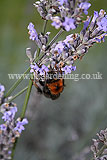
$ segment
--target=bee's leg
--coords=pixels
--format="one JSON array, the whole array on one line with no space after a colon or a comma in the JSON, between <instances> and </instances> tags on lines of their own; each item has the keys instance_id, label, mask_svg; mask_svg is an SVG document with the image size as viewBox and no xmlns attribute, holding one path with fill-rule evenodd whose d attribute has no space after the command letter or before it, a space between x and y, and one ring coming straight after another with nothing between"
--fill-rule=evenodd
<instances>
[{"instance_id":1,"label":"bee's leg","mask_svg":"<svg viewBox=\"0 0 107 160\"><path fill-rule=\"evenodd\" d=\"M51 63L49 69L50 67L50 71L54 70L53 69L51 65Z\"/></svg>"},{"instance_id":2,"label":"bee's leg","mask_svg":"<svg viewBox=\"0 0 107 160\"><path fill-rule=\"evenodd\" d=\"M40 87L36 84L34 80L31 79L31 81L32 81L34 86L36 87L38 92L42 94L42 91Z\"/></svg>"},{"instance_id":3,"label":"bee's leg","mask_svg":"<svg viewBox=\"0 0 107 160\"><path fill-rule=\"evenodd\" d=\"M55 68L58 73L57 61L55 64Z\"/></svg>"}]
</instances>

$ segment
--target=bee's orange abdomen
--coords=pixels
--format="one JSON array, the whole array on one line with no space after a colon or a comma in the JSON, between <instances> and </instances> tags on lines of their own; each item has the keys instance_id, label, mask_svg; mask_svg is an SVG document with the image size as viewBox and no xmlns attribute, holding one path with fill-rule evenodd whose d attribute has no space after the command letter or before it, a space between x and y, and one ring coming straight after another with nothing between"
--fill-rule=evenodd
<instances>
[{"instance_id":1,"label":"bee's orange abdomen","mask_svg":"<svg viewBox=\"0 0 107 160\"><path fill-rule=\"evenodd\" d=\"M64 84L63 79L60 79L55 82L49 83L48 82L47 86L49 89L51 93L51 94L56 95L60 94L63 90L64 86L63 82Z\"/></svg>"}]
</instances>

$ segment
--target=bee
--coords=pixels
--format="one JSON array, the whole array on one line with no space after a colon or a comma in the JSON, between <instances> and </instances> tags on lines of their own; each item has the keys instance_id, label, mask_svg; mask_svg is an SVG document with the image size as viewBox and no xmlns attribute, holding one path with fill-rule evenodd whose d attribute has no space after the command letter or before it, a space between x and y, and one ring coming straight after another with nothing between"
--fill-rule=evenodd
<instances>
[{"instance_id":1,"label":"bee","mask_svg":"<svg viewBox=\"0 0 107 160\"><path fill-rule=\"evenodd\" d=\"M52 77L51 78L47 78L43 80L40 79L39 82L39 87L37 84L35 80L31 80L33 81L33 85L36 87L38 92L42 94L44 94L44 96L53 100L55 100L60 97L61 92L63 92L65 84L64 86L64 79L62 77L58 78L54 78L54 75L57 73L54 71L49 71L48 73L49 77L51 75Z\"/></svg>"}]
</instances>

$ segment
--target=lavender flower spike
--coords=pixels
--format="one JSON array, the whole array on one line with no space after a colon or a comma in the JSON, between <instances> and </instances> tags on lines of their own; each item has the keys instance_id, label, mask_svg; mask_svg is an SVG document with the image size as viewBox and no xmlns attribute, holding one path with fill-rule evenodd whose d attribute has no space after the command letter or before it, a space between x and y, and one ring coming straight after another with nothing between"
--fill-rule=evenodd
<instances>
[{"instance_id":1,"label":"lavender flower spike","mask_svg":"<svg viewBox=\"0 0 107 160\"><path fill-rule=\"evenodd\" d=\"M2 160L7 160L11 159L12 148L13 148L16 138L20 137L21 132L25 129L24 126L26 124L28 124L28 122L26 118L24 118L21 122L21 119L20 118L16 120L15 119L15 115L17 111L17 109L16 104L11 102L12 103L4 103L0 106L1 108L0 112L3 114L2 118L5 122L5 123L0 125L0 160L2 157Z\"/></svg>"},{"instance_id":2,"label":"lavender flower spike","mask_svg":"<svg viewBox=\"0 0 107 160\"><path fill-rule=\"evenodd\" d=\"M73 0L51 0L48 4L48 0L40 0L36 2L35 2L34 6L35 6L42 17L43 19L48 20L52 20L52 26L53 26L57 29L62 28L66 30L66 31L70 31L72 28L72 30L76 28L82 21L81 16L83 12L87 15L88 13L88 11L87 11L91 5L92 4L88 3L88 0L77 0L79 1Z\"/></svg>"}]
</instances>

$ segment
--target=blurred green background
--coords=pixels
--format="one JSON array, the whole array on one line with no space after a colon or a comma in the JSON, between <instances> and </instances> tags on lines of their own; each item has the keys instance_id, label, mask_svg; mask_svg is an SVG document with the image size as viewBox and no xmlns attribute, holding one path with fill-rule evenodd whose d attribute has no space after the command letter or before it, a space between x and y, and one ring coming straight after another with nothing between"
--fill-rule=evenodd
<instances>
[{"instance_id":1,"label":"blurred green background","mask_svg":"<svg viewBox=\"0 0 107 160\"><path fill-rule=\"evenodd\" d=\"M85 73L91 73L89 74L100 72L103 76L103 80L81 80L76 82L72 80L66 80L66 86L60 98L55 101L53 101L37 94L35 88L33 87L29 103L27 114L29 120L29 124L26 128L26 131L22 135L17 146L15 156L15 160L65 160L78 159L74 158L79 155L78 154L82 152L84 148L92 144L92 139L100 129L103 129L107 127L107 69L106 65L107 61L107 38L104 43L95 45L82 60L76 63L77 67L76 73L80 74ZM27 47L35 48L35 44L29 40L29 37L27 27L30 21L34 23L37 31L39 32L42 30L43 22L40 17L33 5L34 0L0 0L0 82L6 86L6 91L11 87L15 80L9 80L8 75L10 73L23 73L29 65L29 63L25 53ZM107 9L107 0L91 0L92 6L89 10L89 15L93 14L93 10ZM20 114L22 107L25 94L24 94L15 100L18 106L19 112L17 116ZM27 85L27 80L24 80L20 85L13 93L13 95L19 91ZM47 31L52 31L50 39L58 32L49 24ZM63 39L68 33L62 35ZM79 27L75 32L80 32Z\"/></svg>"}]
</instances>

